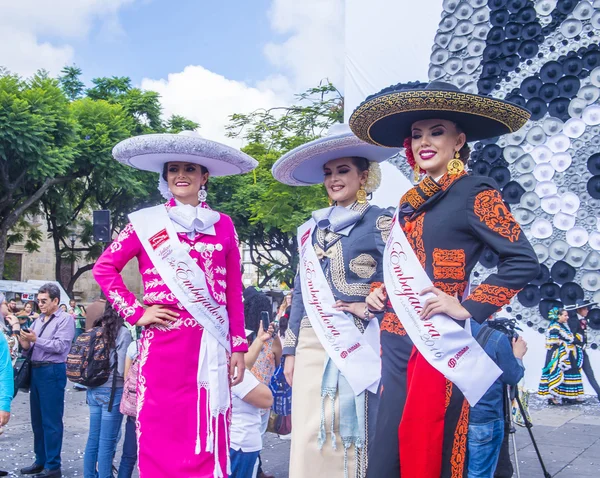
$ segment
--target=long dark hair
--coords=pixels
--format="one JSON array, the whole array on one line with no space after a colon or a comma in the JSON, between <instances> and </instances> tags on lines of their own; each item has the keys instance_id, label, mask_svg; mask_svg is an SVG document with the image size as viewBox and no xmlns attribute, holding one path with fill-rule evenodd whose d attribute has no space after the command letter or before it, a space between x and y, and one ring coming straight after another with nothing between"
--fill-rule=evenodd
<instances>
[{"instance_id":1,"label":"long dark hair","mask_svg":"<svg viewBox=\"0 0 600 478\"><path fill-rule=\"evenodd\" d=\"M258 334L261 323L261 312L266 311L269 313L269 317L271 320L271 312L272 306L268 297L259 288L258 290L254 287L247 287L244 292L244 305L245 327L257 334Z\"/></svg>"},{"instance_id":2,"label":"long dark hair","mask_svg":"<svg viewBox=\"0 0 600 478\"><path fill-rule=\"evenodd\" d=\"M104 336L106 343L110 349L114 349L116 346L116 342L120 329L123 325L123 319L113 308L109 302L107 301L104 312L93 324L94 327L102 326L104 329Z\"/></svg>"}]
</instances>

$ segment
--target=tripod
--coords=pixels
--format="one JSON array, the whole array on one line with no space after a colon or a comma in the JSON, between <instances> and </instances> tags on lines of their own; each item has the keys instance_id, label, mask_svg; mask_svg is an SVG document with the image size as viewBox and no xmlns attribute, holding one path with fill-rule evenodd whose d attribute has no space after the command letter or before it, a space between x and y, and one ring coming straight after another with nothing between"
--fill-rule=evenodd
<instances>
[{"instance_id":1,"label":"tripod","mask_svg":"<svg viewBox=\"0 0 600 478\"><path fill-rule=\"evenodd\" d=\"M536 442L531 429L533 425L526 414L524 407L519 396L518 390L515 386L513 390L515 398L527 429L542 469L544 478L552 478L552 475L547 470ZM515 434L516 430L512 418L512 413L510 413L511 408L508 408L507 414L510 415L510 433L512 437L517 477L520 478L519 462L517 453L516 438ZM510 401L511 392L508 385L506 392L508 401Z\"/></svg>"}]
</instances>

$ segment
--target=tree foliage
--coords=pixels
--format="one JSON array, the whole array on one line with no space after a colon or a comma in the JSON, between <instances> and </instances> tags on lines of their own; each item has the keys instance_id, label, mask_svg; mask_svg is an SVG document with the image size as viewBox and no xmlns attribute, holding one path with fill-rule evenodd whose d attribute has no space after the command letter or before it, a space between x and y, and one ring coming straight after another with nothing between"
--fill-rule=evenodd
<instances>
[{"instance_id":1,"label":"tree foliage","mask_svg":"<svg viewBox=\"0 0 600 478\"><path fill-rule=\"evenodd\" d=\"M117 233L127 222L127 214L137 208L155 204L161 200L157 190L155 175L119 164L112 157L111 151L115 144L129 136L157 132L178 132L184 129L197 129L199 125L181 116L175 116L164 122L161 117L161 108L158 94L133 88L128 77L95 78L92 87L86 90L80 78L82 69L73 66L64 68L59 79L51 79L43 71L28 81L0 70L0 277L3 271L5 251L11 243L24 242L26 250L35 251L41 238L41 232L24 220L26 214L41 214L47 224L47 233L55 248L55 277L71 293L77 279L92 266L104 246L93 241L90 217L93 209L107 209L111 211L113 233ZM81 264L73 276L61 277L64 262ZM76 247L72 245L70 238L75 233Z\"/></svg>"},{"instance_id":2,"label":"tree foliage","mask_svg":"<svg viewBox=\"0 0 600 478\"><path fill-rule=\"evenodd\" d=\"M36 205L45 192L57 185L74 179L82 174L75 166L76 149L74 143L77 126L70 113L68 100L62 91L57 80L49 78L43 71L28 80L23 80L16 76L4 72L0 77L0 276L2 276L10 231L27 211L35 211Z\"/></svg>"},{"instance_id":3,"label":"tree foliage","mask_svg":"<svg viewBox=\"0 0 600 478\"><path fill-rule=\"evenodd\" d=\"M84 92L85 97L71 102L71 112L78 126L76 139L78 155L78 166L87 173L82 179L55 189L44 197L43 204L49 235L53 239L55 250L55 277L64 287L70 295L78 278L91 268L103 249L103 244L95 243L92 236L91 210L96 209L110 210L111 215L111 233L117 234L128 222L127 214L139 208L156 204L162 199L156 188L156 177L151 173L130 168L115 161L112 157L112 149L119 141L134 135L162 132L171 132L171 127L186 129L197 129L199 125L181 116L172 118L166 123L162 122L159 96L154 92L146 92L131 86L131 80L126 77L110 77L91 80L94 86ZM63 261L70 263L77 261L79 266L72 276L62 277ZM70 238L73 233L77 236L77 247L72 247ZM72 78L69 83L75 83L76 79Z\"/></svg>"},{"instance_id":4,"label":"tree foliage","mask_svg":"<svg viewBox=\"0 0 600 478\"><path fill-rule=\"evenodd\" d=\"M81 69L74 65L64 67L61 71L61 75L59 78L59 82L62 89L69 100L73 101L81 97L84 91L85 85L80 78L82 71Z\"/></svg>"}]
</instances>

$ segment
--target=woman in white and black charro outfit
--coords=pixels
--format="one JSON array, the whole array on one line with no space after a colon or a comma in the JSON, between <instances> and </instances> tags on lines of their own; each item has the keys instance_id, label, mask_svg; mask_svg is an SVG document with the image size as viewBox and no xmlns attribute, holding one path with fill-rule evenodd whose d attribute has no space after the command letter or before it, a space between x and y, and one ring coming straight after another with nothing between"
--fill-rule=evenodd
<instances>
[{"instance_id":1,"label":"woman in white and black charro outfit","mask_svg":"<svg viewBox=\"0 0 600 478\"><path fill-rule=\"evenodd\" d=\"M291 312L284 347L286 379L293 386L292 441L289 477L296 478L323 476L331 478L364 477L366 473L369 430L374 422L376 391L379 382L380 366L377 322L366 308L365 297L369 294L371 282L382 281L382 253L391 223L391 211L369 204L366 196L379 186L380 176L379 163L398 151L366 144L354 136L346 125L337 125L331 128L328 135L292 150L277 161L272 170L275 179L283 183L296 186L323 183L333 206L312 212L312 219L299 228L300 271L295 280Z\"/></svg>"}]
</instances>

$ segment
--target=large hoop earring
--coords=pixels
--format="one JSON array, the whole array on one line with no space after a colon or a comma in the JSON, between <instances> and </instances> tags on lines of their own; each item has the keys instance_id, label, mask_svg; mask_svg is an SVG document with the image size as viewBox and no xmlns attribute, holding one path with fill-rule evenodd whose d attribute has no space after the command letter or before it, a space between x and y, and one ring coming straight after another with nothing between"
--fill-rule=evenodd
<instances>
[{"instance_id":1,"label":"large hoop earring","mask_svg":"<svg viewBox=\"0 0 600 478\"><path fill-rule=\"evenodd\" d=\"M202 185L198 193L198 200L201 204L206 202L207 196L207 191L205 185Z\"/></svg>"}]
</instances>

